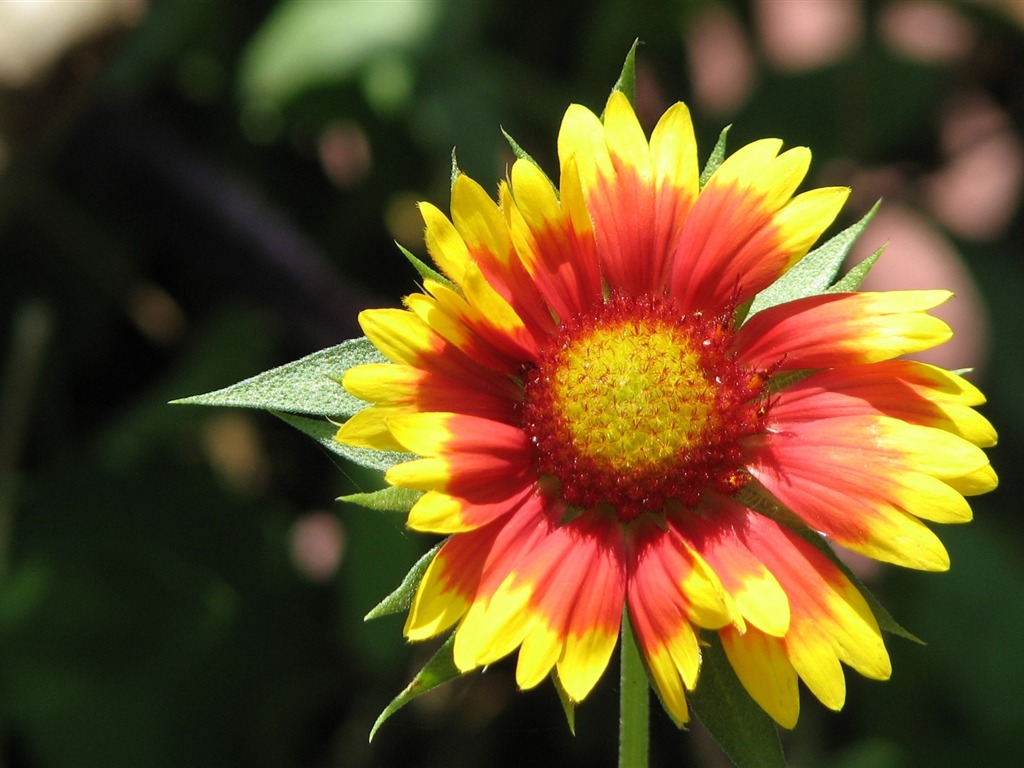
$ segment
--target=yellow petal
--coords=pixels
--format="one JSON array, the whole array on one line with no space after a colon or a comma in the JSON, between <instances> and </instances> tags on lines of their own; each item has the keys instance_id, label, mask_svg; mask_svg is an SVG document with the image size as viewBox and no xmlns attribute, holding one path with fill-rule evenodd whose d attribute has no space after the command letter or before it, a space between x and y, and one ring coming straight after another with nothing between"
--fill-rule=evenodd
<instances>
[{"instance_id":1,"label":"yellow petal","mask_svg":"<svg viewBox=\"0 0 1024 768\"><path fill-rule=\"evenodd\" d=\"M755 629L750 629L743 635L729 628L720 631L725 652L740 681L753 699L780 725L786 728L794 728L799 715L799 697L796 672L787 657L782 641L764 634Z\"/></svg>"},{"instance_id":2,"label":"yellow petal","mask_svg":"<svg viewBox=\"0 0 1024 768\"><path fill-rule=\"evenodd\" d=\"M512 652L522 641L537 618L535 613L527 607L533 591L531 585L520 583L513 586L517 580L516 574L510 574L489 600L474 602L457 631L453 650L456 666L463 672L494 662Z\"/></svg>"},{"instance_id":3,"label":"yellow petal","mask_svg":"<svg viewBox=\"0 0 1024 768\"><path fill-rule=\"evenodd\" d=\"M693 690L697 684L701 662L701 653L697 638L692 626L688 623L682 623L678 628L667 640L667 646L678 674L687 690Z\"/></svg>"},{"instance_id":4,"label":"yellow petal","mask_svg":"<svg viewBox=\"0 0 1024 768\"><path fill-rule=\"evenodd\" d=\"M653 130L650 141L650 153L653 172L660 186L670 186L679 189L682 195L694 199L698 193L700 172L698 163L697 148L690 112L684 103L676 103L665 112Z\"/></svg>"},{"instance_id":5,"label":"yellow petal","mask_svg":"<svg viewBox=\"0 0 1024 768\"><path fill-rule=\"evenodd\" d=\"M666 648L654 653L647 652L646 656L647 666L662 704L677 725L681 725L689 721L688 708L676 664L670 652Z\"/></svg>"},{"instance_id":6,"label":"yellow petal","mask_svg":"<svg viewBox=\"0 0 1024 768\"><path fill-rule=\"evenodd\" d=\"M621 162L630 167L634 168L641 179L649 179L651 175L650 154L647 140L634 111L627 98L621 91L613 91L607 101L604 115L605 141L610 152Z\"/></svg>"},{"instance_id":7,"label":"yellow petal","mask_svg":"<svg viewBox=\"0 0 1024 768\"><path fill-rule=\"evenodd\" d=\"M356 366L347 370L342 379L343 386L351 395L362 400L375 403L396 401L406 396L425 375L422 370L406 365L382 363L374 363Z\"/></svg>"},{"instance_id":8,"label":"yellow petal","mask_svg":"<svg viewBox=\"0 0 1024 768\"><path fill-rule=\"evenodd\" d=\"M741 588L733 591L732 596L744 618L767 634L779 637L784 635L789 627L790 617L789 601L785 592L771 573L763 567L758 574L748 574L743 578Z\"/></svg>"},{"instance_id":9,"label":"yellow petal","mask_svg":"<svg viewBox=\"0 0 1024 768\"><path fill-rule=\"evenodd\" d=\"M831 643L822 633L813 621L808 621L793 629L786 638L786 647L789 659L795 670L811 692L828 708L837 711L845 704L846 687L844 671Z\"/></svg>"},{"instance_id":10,"label":"yellow petal","mask_svg":"<svg viewBox=\"0 0 1024 768\"><path fill-rule=\"evenodd\" d=\"M474 529L476 526L468 525L461 515L462 505L458 500L446 494L435 491L429 491L418 499L409 512L407 526L414 530L445 534L462 532Z\"/></svg>"},{"instance_id":11,"label":"yellow petal","mask_svg":"<svg viewBox=\"0 0 1024 768\"><path fill-rule=\"evenodd\" d=\"M559 679L565 691L573 701L582 701L592 689L607 667L616 644L618 633L604 628L594 628L579 636L572 633L566 638L563 653L557 665Z\"/></svg>"},{"instance_id":12,"label":"yellow petal","mask_svg":"<svg viewBox=\"0 0 1024 768\"><path fill-rule=\"evenodd\" d=\"M425 240L430 256L445 275L457 285L463 285L466 271L472 262L468 248L453 224L439 209L427 202L421 202L419 207L426 226Z\"/></svg>"},{"instance_id":13,"label":"yellow petal","mask_svg":"<svg viewBox=\"0 0 1024 768\"><path fill-rule=\"evenodd\" d=\"M516 678L518 686L522 689L528 689L534 687L545 679L558 660L563 648L563 638L543 621L538 619L533 625L524 639L518 655Z\"/></svg>"},{"instance_id":14,"label":"yellow petal","mask_svg":"<svg viewBox=\"0 0 1024 768\"><path fill-rule=\"evenodd\" d=\"M507 263L511 245L504 217L497 205L478 183L465 174L459 174L453 186L451 206L454 226L471 252L477 249L486 249L495 259L497 263Z\"/></svg>"},{"instance_id":15,"label":"yellow petal","mask_svg":"<svg viewBox=\"0 0 1024 768\"><path fill-rule=\"evenodd\" d=\"M844 187L829 187L815 189L796 196L773 216L773 223L779 230L779 243L776 247L780 250L791 254L790 265L802 258L833 222L849 196L851 189Z\"/></svg>"},{"instance_id":16,"label":"yellow petal","mask_svg":"<svg viewBox=\"0 0 1024 768\"><path fill-rule=\"evenodd\" d=\"M405 450L391 433L387 426L387 418L403 411L402 407L386 406L374 406L360 410L341 426L334 437L338 442L355 447L400 452Z\"/></svg>"},{"instance_id":17,"label":"yellow petal","mask_svg":"<svg viewBox=\"0 0 1024 768\"><path fill-rule=\"evenodd\" d=\"M891 662L878 624L864 598L852 584L847 582L826 596L827 611L830 618L828 625L828 635L840 660L856 669L860 674L872 679L885 680L891 676Z\"/></svg>"},{"instance_id":18,"label":"yellow petal","mask_svg":"<svg viewBox=\"0 0 1024 768\"><path fill-rule=\"evenodd\" d=\"M944 478L947 483L958 492L966 496L977 495L990 492L998 486L998 478L991 465L987 464L973 471L958 477Z\"/></svg>"},{"instance_id":19,"label":"yellow petal","mask_svg":"<svg viewBox=\"0 0 1024 768\"><path fill-rule=\"evenodd\" d=\"M875 559L924 571L941 572L949 569L950 562L947 551L936 535L915 517L891 507L872 520L870 537L864 541L842 541L843 546Z\"/></svg>"},{"instance_id":20,"label":"yellow petal","mask_svg":"<svg viewBox=\"0 0 1024 768\"><path fill-rule=\"evenodd\" d=\"M407 413L405 414L395 414L389 421L389 429L396 440L408 451L421 456L436 456L441 454L454 436L449 426L453 418L453 414L441 413Z\"/></svg>"},{"instance_id":21,"label":"yellow petal","mask_svg":"<svg viewBox=\"0 0 1024 768\"><path fill-rule=\"evenodd\" d=\"M415 314L406 310L389 308L362 311L359 315L359 323L367 337L382 354L393 362L415 365L422 360L425 355L436 349L440 341L435 333Z\"/></svg>"},{"instance_id":22,"label":"yellow petal","mask_svg":"<svg viewBox=\"0 0 1024 768\"><path fill-rule=\"evenodd\" d=\"M463 615L469 606L467 597L453 589L445 572L448 566L442 552L434 558L421 580L406 620L404 631L406 636L413 641L427 639L435 636L455 624Z\"/></svg>"},{"instance_id":23,"label":"yellow petal","mask_svg":"<svg viewBox=\"0 0 1024 768\"><path fill-rule=\"evenodd\" d=\"M692 568L684 578L680 586L688 602L687 611L689 620L700 627L715 629L731 623L732 617L725 603L723 587L717 575L698 553L686 546L692 561Z\"/></svg>"},{"instance_id":24,"label":"yellow petal","mask_svg":"<svg viewBox=\"0 0 1024 768\"><path fill-rule=\"evenodd\" d=\"M433 490L444 490L453 476L449 462L443 458L423 458L395 465L389 468L385 474L385 479L389 484L406 488L428 491Z\"/></svg>"},{"instance_id":25,"label":"yellow petal","mask_svg":"<svg viewBox=\"0 0 1024 768\"><path fill-rule=\"evenodd\" d=\"M899 478L901 488L900 499L904 509L920 518L939 523L962 523L970 521L973 515L970 505L961 494L945 482L929 475L908 472Z\"/></svg>"}]
</instances>

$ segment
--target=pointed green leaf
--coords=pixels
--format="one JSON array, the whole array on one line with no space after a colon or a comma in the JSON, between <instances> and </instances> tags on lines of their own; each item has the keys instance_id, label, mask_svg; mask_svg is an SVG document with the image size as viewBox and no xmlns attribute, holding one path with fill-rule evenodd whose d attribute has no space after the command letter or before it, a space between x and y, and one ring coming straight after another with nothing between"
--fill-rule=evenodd
<instances>
[{"instance_id":1,"label":"pointed green leaf","mask_svg":"<svg viewBox=\"0 0 1024 768\"><path fill-rule=\"evenodd\" d=\"M338 425L323 418L317 419L276 411L270 411L277 417L311 437L327 450L356 464L383 472L395 465L415 458L410 454L366 449L349 446L334 440Z\"/></svg>"},{"instance_id":2,"label":"pointed green leaf","mask_svg":"<svg viewBox=\"0 0 1024 768\"><path fill-rule=\"evenodd\" d=\"M826 292L832 283L853 246L878 209L878 202L860 221L839 233L822 245L809 253L781 277L755 297L748 316L773 306Z\"/></svg>"},{"instance_id":3,"label":"pointed green leaf","mask_svg":"<svg viewBox=\"0 0 1024 768\"><path fill-rule=\"evenodd\" d=\"M337 501L356 504L375 511L407 513L423 492L412 489L390 486L373 492L351 494L339 497Z\"/></svg>"},{"instance_id":4,"label":"pointed green leaf","mask_svg":"<svg viewBox=\"0 0 1024 768\"><path fill-rule=\"evenodd\" d=\"M732 125L723 128L703 170L699 182L701 187L703 187L722 163L725 158L728 133Z\"/></svg>"},{"instance_id":5,"label":"pointed green leaf","mask_svg":"<svg viewBox=\"0 0 1024 768\"><path fill-rule=\"evenodd\" d=\"M695 714L711 734L733 764L738 768L785 768L786 763L775 725L769 716L753 700L742 686L726 656L716 632L702 634L701 638L704 643L700 676L696 691L689 697Z\"/></svg>"},{"instance_id":6,"label":"pointed green leaf","mask_svg":"<svg viewBox=\"0 0 1024 768\"><path fill-rule=\"evenodd\" d=\"M613 92L620 91L624 93L631 105L635 105L636 89L636 77L635 64L636 52L640 41L636 38L626 56L620 75L613 88Z\"/></svg>"},{"instance_id":7,"label":"pointed green leaf","mask_svg":"<svg viewBox=\"0 0 1024 768\"><path fill-rule=\"evenodd\" d=\"M509 133L502 128L502 132L514 155L518 159L524 160L532 164L543 174L545 178L555 191L557 196L558 192L557 186L543 170L537 161L522 148Z\"/></svg>"},{"instance_id":8,"label":"pointed green leaf","mask_svg":"<svg viewBox=\"0 0 1024 768\"><path fill-rule=\"evenodd\" d=\"M456 290L459 290L450 280L417 257L402 245L396 242L398 248L420 275L423 279L438 282Z\"/></svg>"},{"instance_id":9,"label":"pointed green leaf","mask_svg":"<svg viewBox=\"0 0 1024 768\"><path fill-rule=\"evenodd\" d=\"M234 385L209 393L171 401L175 404L238 407L326 416L338 419L344 419L367 407L367 403L348 394L339 383L343 375L349 368L366 363L388 362L366 338L361 337L312 354L298 360L256 375Z\"/></svg>"},{"instance_id":10,"label":"pointed green leaf","mask_svg":"<svg viewBox=\"0 0 1024 768\"><path fill-rule=\"evenodd\" d=\"M454 632L404 690L388 705L377 719L370 732L369 738L371 742L376 733L386 720L412 700L440 685L460 676L460 672L455 665L453 658Z\"/></svg>"},{"instance_id":11,"label":"pointed green leaf","mask_svg":"<svg viewBox=\"0 0 1024 768\"><path fill-rule=\"evenodd\" d=\"M386 597L376 606L363 617L365 621L406 611L411 607L413 599L424 574L443 544L445 542L439 542L420 558L407 573L399 587Z\"/></svg>"},{"instance_id":12,"label":"pointed green leaf","mask_svg":"<svg viewBox=\"0 0 1024 768\"><path fill-rule=\"evenodd\" d=\"M456 154L456 149L453 147L451 154L451 161L450 180L451 190L453 190L456 182L461 173L461 171L458 165Z\"/></svg>"},{"instance_id":13,"label":"pointed green leaf","mask_svg":"<svg viewBox=\"0 0 1024 768\"><path fill-rule=\"evenodd\" d=\"M552 682L559 697L568 726L571 734L575 736L575 713L576 703L571 699L561 683L556 670L553 669L550 676Z\"/></svg>"},{"instance_id":14,"label":"pointed green leaf","mask_svg":"<svg viewBox=\"0 0 1024 768\"><path fill-rule=\"evenodd\" d=\"M866 276L884 251L886 246L884 245L855 266L842 278L826 290L830 293L856 291L860 286Z\"/></svg>"}]
</instances>

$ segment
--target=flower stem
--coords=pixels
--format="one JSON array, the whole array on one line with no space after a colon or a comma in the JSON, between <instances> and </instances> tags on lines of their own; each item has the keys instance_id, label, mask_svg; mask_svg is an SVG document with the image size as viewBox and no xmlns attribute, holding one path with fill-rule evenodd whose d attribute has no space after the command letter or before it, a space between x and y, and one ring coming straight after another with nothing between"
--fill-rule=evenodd
<instances>
[{"instance_id":1,"label":"flower stem","mask_svg":"<svg viewBox=\"0 0 1024 768\"><path fill-rule=\"evenodd\" d=\"M647 673L635 640L628 616L624 611L621 633L620 727L619 768L645 768L648 764L649 717L649 698Z\"/></svg>"}]
</instances>

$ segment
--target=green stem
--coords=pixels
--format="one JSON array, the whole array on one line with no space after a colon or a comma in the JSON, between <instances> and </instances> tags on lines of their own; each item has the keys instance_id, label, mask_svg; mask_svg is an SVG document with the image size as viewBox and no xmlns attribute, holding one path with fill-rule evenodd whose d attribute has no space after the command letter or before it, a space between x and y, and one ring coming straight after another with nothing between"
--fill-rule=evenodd
<instances>
[{"instance_id":1,"label":"green stem","mask_svg":"<svg viewBox=\"0 0 1024 768\"><path fill-rule=\"evenodd\" d=\"M628 615L624 612L622 621L621 642L620 723L619 768L645 768L648 764L649 715L649 697L647 673L633 634Z\"/></svg>"}]
</instances>

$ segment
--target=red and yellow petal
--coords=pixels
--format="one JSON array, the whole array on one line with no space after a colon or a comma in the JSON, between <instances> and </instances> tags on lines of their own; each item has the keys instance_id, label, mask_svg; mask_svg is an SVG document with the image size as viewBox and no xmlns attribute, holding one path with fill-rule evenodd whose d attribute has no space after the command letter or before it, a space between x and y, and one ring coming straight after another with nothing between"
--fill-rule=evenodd
<instances>
[{"instance_id":1,"label":"red and yellow petal","mask_svg":"<svg viewBox=\"0 0 1024 768\"><path fill-rule=\"evenodd\" d=\"M408 365L379 363L356 366L345 372L342 382L346 390L353 396L368 402L395 407L395 412L457 412L464 415L479 416L511 424L515 422L515 401L519 396L518 387L510 381L506 392L483 391L456 379L436 374Z\"/></svg>"},{"instance_id":2,"label":"red and yellow petal","mask_svg":"<svg viewBox=\"0 0 1024 768\"><path fill-rule=\"evenodd\" d=\"M684 223L698 196L700 174L691 116L685 104L677 103L668 109L655 126L650 139L650 155L655 187L655 233L654 252L666 254L667 258L658 276L659 286L667 281L678 247Z\"/></svg>"},{"instance_id":3,"label":"red and yellow petal","mask_svg":"<svg viewBox=\"0 0 1024 768\"><path fill-rule=\"evenodd\" d=\"M528 350L535 345L536 328L527 328L523 321L543 315L543 308L536 305L533 290L525 297L519 289L523 281L524 272L521 265L513 256L511 241L501 211L476 182L461 173L452 186L452 221L434 207L423 202L420 209L426 224L426 242L431 256L465 296L468 303L484 316L496 329L507 332L509 342Z\"/></svg>"},{"instance_id":4,"label":"red and yellow petal","mask_svg":"<svg viewBox=\"0 0 1024 768\"><path fill-rule=\"evenodd\" d=\"M503 356L483 339L478 329L471 329L466 323L472 311L461 296L431 281L425 281L428 292L432 289L441 295L444 306L435 296L424 294L411 294L404 299L405 306L418 317L434 332L479 364L510 376L514 375L525 355L521 355L518 362L515 358Z\"/></svg>"},{"instance_id":5,"label":"red and yellow petal","mask_svg":"<svg viewBox=\"0 0 1024 768\"><path fill-rule=\"evenodd\" d=\"M496 456L520 458L529 457L529 441L524 432L517 426L484 418L454 413L414 413L397 415L389 420L389 429L406 450L421 456L435 456L478 453Z\"/></svg>"},{"instance_id":6,"label":"red and yellow petal","mask_svg":"<svg viewBox=\"0 0 1024 768\"><path fill-rule=\"evenodd\" d=\"M544 338L553 329L550 313L534 287L534 282L515 252L504 212L477 183L464 174L459 174L453 184L451 207L453 224L464 240L476 269L468 273L461 287L470 302L483 311L486 317L500 320L500 328L522 327L521 335L525 346L535 349L536 339ZM499 188L500 205L506 205L508 196L506 185L502 184Z\"/></svg>"},{"instance_id":7,"label":"red and yellow petal","mask_svg":"<svg viewBox=\"0 0 1024 768\"><path fill-rule=\"evenodd\" d=\"M455 496L433 490L425 492L411 508L408 515L407 526L414 530L443 534L459 533L479 528L504 515L514 512L535 493L535 484L530 476L522 476L507 484L489 484L478 488L472 498Z\"/></svg>"},{"instance_id":8,"label":"red and yellow petal","mask_svg":"<svg viewBox=\"0 0 1024 768\"><path fill-rule=\"evenodd\" d=\"M521 430L514 426L482 418L449 413L396 414L387 420L388 431L406 451L425 457L393 466L387 470L385 477L390 484L427 491L434 490L461 497L472 497L485 488L504 488L512 491L523 486L529 476L532 456L529 440Z\"/></svg>"},{"instance_id":9,"label":"red and yellow petal","mask_svg":"<svg viewBox=\"0 0 1024 768\"><path fill-rule=\"evenodd\" d=\"M621 530L604 520L590 521L582 517L578 531L567 531L571 544L571 557L576 560L578 550L582 550L578 566L574 570L563 564L555 578L575 581L579 586L577 594L569 599L560 596L540 604L541 610L555 616L561 610L563 602L568 603L572 609L565 626L566 636L563 652L556 665L561 685L573 701L581 701L593 687L606 669L618 639L624 602L625 585L624 544ZM583 542L589 547L580 547Z\"/></svg>"},{"instance_id":10,"label":"red and yellow petal","mask_svg":"<svg viewBox=\"0 0 1024 768\"><path fill-rule=\"evenodd\" d=\"M447 286L428 279L424 281L424 287L447 313L459 319L467 328L501 354L503 359L513 362L513 373L525 361L535 358L537 351L537 340L513 309L503 301L486 301L474 298L472 294L473 283L484 280L483 275L477 275L468 281L469 288L465 297Z\"/></svg>"},{"instance_id":11,"label":"red and yellow petal","mask_svg":"<svg viewBox=\"0 0 1024 768\"><path fill-rule=\"evenodd\" d=\"M700 665L700 653L693 627L720 628L734 619L718 576L710 566L674 532L664 530L649 520L641 518L632 530L628 562L627 603L637 642L648 662L653 681L666 707L677 722L685 722L688 717L683 690L692 690L696 684Z\"/></svg>"},{"instance_id":12,"label":"red and yellow petal","mask_svg":"<svg viewBox=\"0 0 1024 768\"><path fill-rule=\"evenodd\" d=\"M685 223L672 272L670 289L684 313L744 300L771 284L804 255L832 222L848 196L849 190L842 188L822 188L790 199L806 172L811 154L804 148L795 148L779 155L781 141L762 140L743 147L724 161L702 190Z\"/></svg>"},{"instance_id":13,"label":"red and yellow petal","mask_svg":"<svg viewBox=\"0 0 1024 768\"><path fill-rule=\"evenodd\" d=\"M734 339L734 348L743 363L753 368L788 370L813 369L871 363L925 350L947 341L953 335L947 323L925 312L946 301L952 293L940 290L830 294L813 296L768 308L751 317L739 330Z\"/></svg>"},{"instance_id":14,"label":"red and yellow petal","mask_svg":"<svg viewBox=\"0 0 1024 768\"><path fill-rule=\"evenodd\" d=\"M982 477L989 465L983 451L965 440L939 429L915 425L887 417L844 417L786 425L786 431L768 435L748 464L749 471L782 503L804 519L814 529L825 533L843 545L874 558L925 570L946 570L949 558L939 539L916 518L934 516L955 520L965 517L963 509L939 483ZM938 513L928 506L939 502Z\"/></svg>"},{"instance_id":15,"label":"red and yellow petal","mask_svg":"<svg viewBox=\"0 0 1024 768\"><path fill-rule=\"evenodd\" d=\"M518 160L511 170L511 198L505 207L512 239L520 260L533 278L537 289L556 317L569 318L589 309L602 300L602 284L592 225L585 207L574 160L570 161L563 170L561 199L539 168L528 160Z\"/></svg>"},{"instance_id":16,"label":"red and yellow petal","mask_svg":"<svg viewBox=\"0 0 1024 768\"><path fill-rule=\"evenodd\" d=\"M482 391L510 392L510 380L506 374L489 368L474 360L428 325L414 313L407 310L389 309L364 310L359 316L359 322L366 336L383 355L394 363L407 365L449 378L453 378Z\"/></svg>"},{"instance_id":17,"label":"red and yellow petal","mask_svg":"<svg viewBox=\"0 0 1024 768\"><path fill-rule=\"evenodd\" d=\"M633 295L659 290L665 283L683 222L696 193L696 153L692 127L684 107L677 107L665 114L658 127L653 152L632 108L624 94L614 91L606 104L603 122L587 109L574 104L566 112L559 135L558 145L564 180L566 167L572 159L577 165L580 183L593 226L601 260L602 273L610 289ZM669 167L682 175L669 182Z\"/></svg>"},{"instance_id":18,"label":"red and yellow petal","mask_svg":"<svg viewBox=\"0 0 1024 768\"><path fill-rule=\"evenodd\" d=\"M454 651L455 663L463 672L495 661L523 644L516 678L523 688L538 683L556 665L563 688L574 701L583 700L606 668L617 639L623 601L624 581L621 534L617 527L594 522L583 516L551 531L513 566L492 594L482 589L457 630Z\"/></svg>"},{"instance_id":19,"label":"red and yellow petal","mask_svg":"<svg viewBox=\"0 0 1024 768\"><path fill-rule=\"evenodd\" d=\"M792 612L791 627L783 639L786 656L794 669L812 692L828 707L839 709L845 700L845 681L840 662L849 665L861 674L872 679L887 679L891 673L891 665L878 624L865 599L839 568L812 544L767 518L759 517L752 520L751 539L766 564L773 572L789 596Z\"/></svg>"},{"instance_id":20,"label":"red and yellow petal","mask_svg":"<svg viewBox=\"0 0 1024 768\"><path fill-rule=\"evenodd\" d=\"M454 625L466 614L479 592L490 594L508 571L515 567L524 552L530 552L552 529L555 522L548 513L549 501L535 494L514 514L478 529L453 536L445 542L421 579L406 621L405 634L411 641L433 637Z\"/></svg>"},{"instance_id":21,"label":"red and yellow petal","mask_svg":"<svg viewBox=\"0 0 1024 768\"><path fill-rule=\"evenodd\" d=\"M699 513L673 517L670 525L704 558L720 579L737 629L743 632L749 623L769 635L782 637L789 629L790 613L787 595L774 576L748 544L749 517L757 514L727 498L716 496L709 500Z\"/></svg>"},{"instance_id":22,"label":"red and yellow petal","mask_svg":"<svg viewBox=\"0 0 1024 768\"><path fill-rule=\"evenodd\" d=\"M866 416L885 415L912 423L947 430L980 447L990 447L996 443L997 436L992 424L971 407L983 403L985 399L978 390L961 377L927 364L905 360L894 360L859 366L850 366L818 372L782 390L772 404L772 419L780 425L843 416Z\"/></svg>"}]
</instances>

